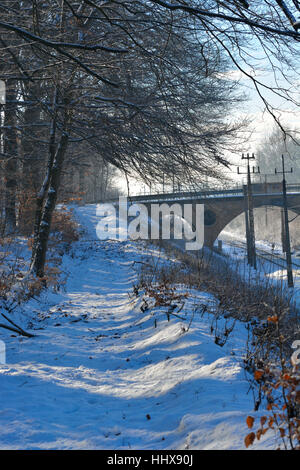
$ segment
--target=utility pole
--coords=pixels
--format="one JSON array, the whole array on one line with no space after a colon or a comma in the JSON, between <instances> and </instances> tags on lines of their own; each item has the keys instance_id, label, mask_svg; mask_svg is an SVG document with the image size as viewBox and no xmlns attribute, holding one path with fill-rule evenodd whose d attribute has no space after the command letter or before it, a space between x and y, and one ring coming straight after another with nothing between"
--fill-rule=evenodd
<instances>
[{"instance_id":1,"label":"utility pole","mask_svg":"<svg viewBox=\"0 0 300 470\"><path fill-rule=\"evenodd\" d=\"M265 220L266 230L268 226L268 207L266 204L265 209ZM265 177L264 180L264 188L266 194L267 192L267 174L265 174L264 177Z\"/></svg>"},{"instance_id":2,"label":"utility pole","mask_svg":"<svg viewBox=\"0 0 300 470\"><path fill-rule=\"evenodd\" d=\"M242 154L242 159L247 159L247 190L244 189L245 205L246 236L247 238L247 249L248 263L256 269L256 260L255 237L254 220L253 207L252 188L250 166L250 160L256 159L253 153L251 156L248 152L247 155ZM253 173L260 173L259 166L256 172L253 166ZM244 174L239 171L239 167L238 166L238 174Z\"/></svg>"},{"instance_id":3,"label":"utility pole","mask_svg":"<svg viewBox=\"0 0 300 470\"><path fill-rule=\"evenodd\" d=\"M242 159L245 158L247 159L247 183L248 203L249 225L250 242L251 256L252 265L256 270L256 259L255 240L254 217L253 210L252 187L251 181L250 166L250 159L255 159L254 155L253 153L251 157L248 153L247 156L242 155Z\"/></svg>"},{"instance_id":4,"label":"utility pole","mask_svg":"<svg viewBox=\"0 0 300 470\"><path fill-rule=\"evenodd\" d=\"M275 174L283 174L282 187L283 213L284 213L284 222L285 238L284 236L285 244L285 248L287 269L288 287L293 288L294 286L291 255L290 240L289 228L288 213L287 203L286 188L286 184L285 173L293 173L293 168L288 172L285 171L284 156L282 154L282 171L280 172L275 169Z\"/></svg>"},{"instance_id":5,"label":"utility pole","mask_svg":"<svg viewBox=\"0 0 300 470\"><path fill-rule=\"evenodd\" d=\"M285 222L284 210L285 209L281 208L281 233L282 251L284 253L286 253L286 239Z\"/></svg>"},{"instance_id":6,"label":"utility pole","mask_svg":"<svg viewBox=\"0 0 300 470\"><path fill-rule=\"evenodd\" d=\"M248 205L248 199L247 186L243 184L244 202L245 224L246 233L247 253L247 257L248 265L252 265L251 256L250 238L249 225Z\"/></svg>"}]
</instances>

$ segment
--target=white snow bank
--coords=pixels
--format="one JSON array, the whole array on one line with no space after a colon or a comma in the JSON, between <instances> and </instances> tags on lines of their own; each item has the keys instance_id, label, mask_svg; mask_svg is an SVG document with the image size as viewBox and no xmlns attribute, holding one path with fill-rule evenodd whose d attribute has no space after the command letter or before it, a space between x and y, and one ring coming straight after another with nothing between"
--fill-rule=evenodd
<instances>
[{"instance_id":1,"label":"white snow bank","mask_svg":"<svg viewBox=\"0 0 300 470\"><path fill-rule=\"evenodd\" d=\"M29 303L26 307L38 321L34 321L36 337L32 339L11 337L8 332L0 331L0 338L5 341L7 349L7 365L0 365L0 449L244 449L244 438L248 432L245 419L249 413L254 416L252 396L248 392L249 385L242 368L242 361L247 335L246 327L239 322L223 348L215 344L211 328L212 319L210 315L201 316L196 313L188 333L184 331L195 303L211 303L215 300L207 294L192 290L181 314L187 321L173 318L168 322L163 308L141 312L139 303L128 296L136 277L132 261L141 259L148 250L135 243L101 242L81 242L76 243L77 257L64 256L64 266L70 273L65 293ZM82 223L88 228L88 237L95 240L95 205L76 209ZM266 436L252 448L274 448L273 436ZM218 329L225 328L225 320L219 319Z\"/></svg>"}]
</instances>

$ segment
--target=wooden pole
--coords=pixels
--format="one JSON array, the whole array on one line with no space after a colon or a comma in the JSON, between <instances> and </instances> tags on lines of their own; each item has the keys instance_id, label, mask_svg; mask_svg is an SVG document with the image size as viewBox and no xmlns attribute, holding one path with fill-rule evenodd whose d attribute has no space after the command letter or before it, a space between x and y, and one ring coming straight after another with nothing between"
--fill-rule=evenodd
<instances>
[{"instance_id":1,"label":"wooden pole","mask_svg":"<svg viewBox=\"0 0 300 470\"><path fill-rule=\"evenodd\" d=\"M245 185L243 185L244 199L244 204L245 224L246 233L247 253L247 261L249 265L252 265L251 257L250 240L249 223L248 204L247 186Z\"/></svg>"},{"instance_id":2,"label":"wooden pole","mask_svg":"<svg viewBox=\"0 0 300 470\"><path fill-rule=\"evenodd\" d=\"M282 167L283 179L282 183L283 201L284 214L285 232L286 259L287 267L288 287L293 288L294 286L293 278L292 263L291 257L290 238L289 230L288 213L287 203L286 190L285 168L284 163L284 157L282 154Z\"/></svg>"},{"instance_id":3,"label":"wooden pole","mask_svg":"<svg viewBox=\"0 0 300 470\"><path fill-rule=\"evenodd\" d=\"M252 266L256 269L256 258L255 239L254 218L253 209L252 188L251 182L250 169L249 159L248 158L247 175L247 179L248 201L249 224L250 243L251 261Z\"/></svg>"}]
</instances>

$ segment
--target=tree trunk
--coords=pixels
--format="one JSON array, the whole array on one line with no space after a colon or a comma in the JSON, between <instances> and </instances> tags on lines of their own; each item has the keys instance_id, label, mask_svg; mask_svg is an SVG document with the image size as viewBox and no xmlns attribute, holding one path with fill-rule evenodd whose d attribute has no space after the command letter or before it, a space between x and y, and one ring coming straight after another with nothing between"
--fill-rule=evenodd
<instances>
[{"instance_id":1,"label":"tree trunk","mask_svg":"<svg viewBox=\"0 0 300 470\"><path fill-rule=\"evenodd\" d=\"M6 91L6 100L4 122L4 146L5 164L4 168L5 182L5 210L4 208L5 216L4 225L6 234L14 233L16 229L16 207L17 169L17 155L18 153L16 127L16 86L8 81Z\"/></svg>"},{"instance_id":2,"label":"tree trunk","mask_svg":"<svg viewBox=\"0 0 300 470\"><path fill-rule=\"evenodd\" d=\"M25 126L22 138L23 164L22 185L26 193L36 193L40 184L40 169L42 166L40 160L40 153L36 143L40 132L39 127L36 127L40 120L40 107L36 104L33 106L26 106L23 117ZM41 91L39 82L27 84L27 92L24 98L29 101L34 101L40 98L41 100ZM33 123L36 126L32 126Z\"/></svg>"},{"instance_id":3,"label":"tree trunk","mask_svg":"<svg viewBox=\"0 0 300 470\"><path fill-rule=\"evenodd\" d=\"M49 190L48 190L45 204L39 225L39 228L35 242L35 248L31 263L31 271L35 273L39 277L43 277L49 236L53 212L55 208L57 197L64 158L67 148L69 137L67 133L63 133L61 137L59 145L55 155L54 161L51 170Z\"/></svg>"},{"instance_id":4,"label":"tree trunk","mask_svg":"<svg viewBox=\"0 0 300 470\"><path fill-rule=\"evenodd\" d=\"M32 261L35 257L35 254L38 238L44 205L45 205L45 201L50 184L51 178L51 173L55 157L56 143L55 144L56 137L57 115L57 100L58 92L57 87L54 94L53 109L53 117L50 131L49 144L49 153L46 174L41 189L37 195L34 225L34 240L32 250Z\"/></svg>"}]
</instances>

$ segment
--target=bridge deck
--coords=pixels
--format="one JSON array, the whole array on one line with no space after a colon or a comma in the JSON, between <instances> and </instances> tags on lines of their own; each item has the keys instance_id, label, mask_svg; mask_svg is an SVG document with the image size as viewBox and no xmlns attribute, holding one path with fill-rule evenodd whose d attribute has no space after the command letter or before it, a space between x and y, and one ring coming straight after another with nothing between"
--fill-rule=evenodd
<instances>
[{"instance_id":1,"label":"bridge deck","mask_svg":"<svg viewBox=\"0 0 300 470\"><path fill-rule=\"evenodd\" d=\"M238 198L244 198L243 188L234 188L236 189L221 190L185 192L163 193L144 195L129 196L128 199L135 202L143 202L147 203L152 202L166 201L175 202L176 200L180 201L187 200L201 200L201 199L205 200L213 198L213 199ZM282 192L264 191L266 192L253 190L253 197L257 196L261 197L262 196L270 197L271 196L278 196L282 195ZM287 194L300 194L300 185L287 185ZM265 189L269 189L267 185L265 185Z\"/></svg>"}]
</instances>

